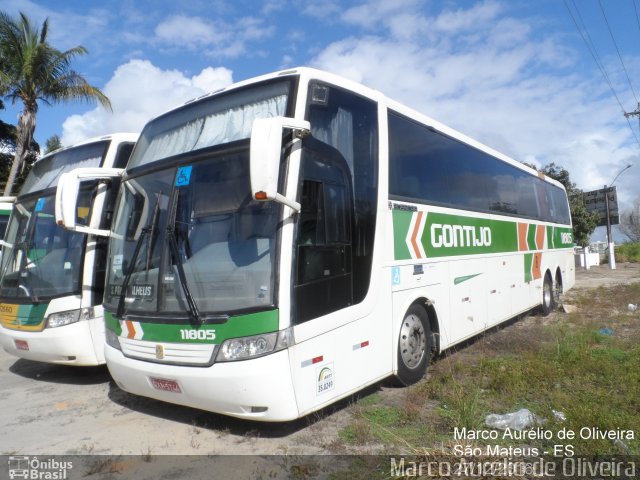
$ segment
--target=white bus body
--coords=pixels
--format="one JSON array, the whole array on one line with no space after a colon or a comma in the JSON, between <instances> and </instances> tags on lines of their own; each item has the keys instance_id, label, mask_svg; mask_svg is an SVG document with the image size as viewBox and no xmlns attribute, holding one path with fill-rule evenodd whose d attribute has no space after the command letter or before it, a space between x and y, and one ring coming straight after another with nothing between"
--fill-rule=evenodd
<instances>
[{"instance_id":1,"label":"white bus body","mask_svg":"<svg viewBox=\"0 0 640 480\"><path fill-rule=\"evenodd\" d=\"M56 187L61 175L79 167L124 168L137 138L138 134L118 133L88 140L67 148L59 149L39 159L30 172L17 198L3 244L0 268L0 344L9 354L36 361L82 366L104 364L104 314L101 306L104 286L104 268L107 244L106 239L84 233L68 231L56 224L54 212ZM118 182L112 184L91 182L76 195L73 206L74 218L86 228L109 228Z\"/></svg>"},{"instance_id":2,"label":"white bus body","mask_svg":"<svg viewBox=\"0 0 640 480\"><path fill-rule=\"evenodd\" d=\"M560 288L570 289L574 282L572 232L566 193L557 182L363 86L325 72L302 68L251 79L182 106L147 123L123 178L111 234L105 297L106 361L118 387L132 393L233 416L268 421L286 421L305 415L391 375L407 385L423 377L431 354L439 352L540 304L548 313Z\"/></svg>"}]
</instances>

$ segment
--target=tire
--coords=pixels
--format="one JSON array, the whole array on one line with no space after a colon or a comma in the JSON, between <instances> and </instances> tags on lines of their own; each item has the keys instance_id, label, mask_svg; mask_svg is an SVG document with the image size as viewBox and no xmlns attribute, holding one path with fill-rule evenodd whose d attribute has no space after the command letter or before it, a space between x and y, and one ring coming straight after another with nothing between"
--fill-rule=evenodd
<instances>
[{"instance_id":1,"label":"tire","mask_svg":"<svg viewBox=\"0 0 640 480\"><path fill-rule=\"evenodd\" d=\"M424 375L428 366L430 359L432 347L432 339L428 316L425 310L422 306L415 304L409 308L404 317L400 330L398 341L398 349L397 353L398 371L395 377L396 381L403 386L407 386L418 382Z\"/></svg>"},{"instance_id":2,"label":"tire","mask_svg":"<svg viewBox=\"0 0 640 480\"><path fill-rule=\"evenodd\" d=\"M543 316L548 316L552 312L556 305L555 292L551 276L547 273L545 277L543 285L542 298L541 311Z\"/></svg>"},{"instance_id":3,"label":"tire","mask_svg":"<svg viewBox=\"0 0 640 480\"><path fill-rule=\"evenodd\" d=\"M553 297L554 304L554 308L556 308L561 302L561 296L563 292L563 288L562 279L560 272L559 271L556 275L555 280L553 287L554 299Z\"/></svg>"}]
</instances>

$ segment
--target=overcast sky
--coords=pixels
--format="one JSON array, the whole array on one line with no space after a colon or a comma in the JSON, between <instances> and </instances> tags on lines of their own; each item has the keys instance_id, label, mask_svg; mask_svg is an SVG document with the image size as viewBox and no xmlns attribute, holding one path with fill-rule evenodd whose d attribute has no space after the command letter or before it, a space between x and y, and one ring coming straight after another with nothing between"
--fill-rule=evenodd
<instances>
[{"instance_id":1,"label":"overcast sky","mask_svg":"<svg viewBox=\"0 0 640 480\"><path fill-rule=\"evenodd\" d=\"M391 0L341 1L266 0L186 1L146 0L58 1L1 0L0 9L14 16L19 10L40 21L50 18L50 41L61 50L83 44L90 52L74 66L93 84L103 89L113 103L113 114L89 104L40 106L36 138L42 145L52 134L60 134L65 145L93 136L116 131L138 131L152 117L187 100L239 80L288 67L306 65L328 70L364 83L519 160L543 166L553 161L569 170L574 181L585 190L603 188L628 164L634 165L616 181L623 210L640 194L640 136L638 116L627 120L622 111L635 111L640 94L640 0L521 0L454 1L450 0ZM15 123L17 110L9 108L0 112L3 121ZM591 40L591 52L584 39Z\"/></svg>"}]
</instances>

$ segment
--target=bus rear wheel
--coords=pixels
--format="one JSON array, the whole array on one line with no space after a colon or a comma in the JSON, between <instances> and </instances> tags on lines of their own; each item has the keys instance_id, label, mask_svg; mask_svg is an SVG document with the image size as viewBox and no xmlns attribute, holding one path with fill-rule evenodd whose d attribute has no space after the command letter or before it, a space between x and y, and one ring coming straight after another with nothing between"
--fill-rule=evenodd
<instances>
[{"instance_id":1,"label":"bus rear wheel","mask_svg":"<svg viewBox=\"0 0 640 480\"><path fill-rule=\"evenodd\" d=\"M424 376L429 363L431 352L431 333L428 316L424 308L420 305L414 304L409 308L404 317L400 330L398 341L398 350L397 355L398 371L395 377L398 383L404 386L407 386L417 382Z\"/></svg>"},{"instance_id":2,"label":"bus rear wheel","mask_svg":"<svg viewBox=\"0 0 640 480\"><path fill-rule=\"evenodd\" d=\"M550 274L546 274L543 285L542 298L541 311L543 316L549 315L555 307L556 303L555 292L551 278Z\"/></svg>"}]
</instances>

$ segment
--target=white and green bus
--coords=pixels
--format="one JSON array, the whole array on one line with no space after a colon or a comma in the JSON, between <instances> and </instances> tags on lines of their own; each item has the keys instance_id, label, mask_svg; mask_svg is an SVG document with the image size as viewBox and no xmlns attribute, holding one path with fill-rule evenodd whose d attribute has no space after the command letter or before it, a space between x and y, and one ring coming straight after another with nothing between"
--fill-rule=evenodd
<instances>
[{"instance_id":1,"label":"white and green bus","mask_svg":"<svg viewBox=\"0 0 640 480\"><path fill-rule=\"evenodd\" d=\"M422 379L431 356L538 305L549 311L560 288L569 289L574 282L572 229L566 193L559 183L364 86L321 71L299 68L244 81L156 117L145 126L124 175L110 238L105 295L106 363L118 386L127 392L233 416L266 421L283 421L298 418L392 375L403 385ZM86 177L82 170L68 174L64 200L70 197ZM73 218L63 215L60 220L73 229Z\"/></svg>"},{"instance_id":2,"label":"white and green bus","mask_svg":"<svg viewBox=\"0 0 640 480\"><path fill-rule=\"evenodd\" d=\"M67 231L55 222L55 197L58 180L65 172L81 167L112 171L125 168L138 134L114 134L88 140L46 155L35 163L16 199L3 244L0 265L0 344L8 353L31 360L72 365L91 365L104 364L104 322L102 304L107 247L106 237L93 234L110 229L118 183L97 181L85 183L73 205L74 215L78 225L77 231Z\"/></svg>"}]
</instances>

